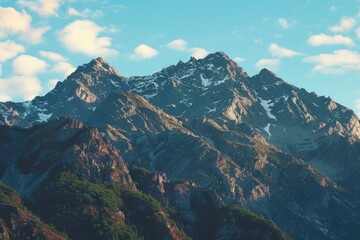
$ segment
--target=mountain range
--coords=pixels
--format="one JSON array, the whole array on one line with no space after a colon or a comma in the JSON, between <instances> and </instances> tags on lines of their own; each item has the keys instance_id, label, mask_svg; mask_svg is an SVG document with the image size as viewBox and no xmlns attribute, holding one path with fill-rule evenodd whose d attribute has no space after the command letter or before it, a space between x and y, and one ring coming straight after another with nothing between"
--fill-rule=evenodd
<instances>
[{"instance_id":1,"label":"mountain range","mask_svg":"<svg viewBox=\"0 0 360 240\"><path fill-rule=\"evenodd\" d=\"M0 189L0 237L13 239L89 239L342 239L356 239L360 232L360 173L360 121L353 111L332 100L289 84L266 69L251 77L224 53L216 52L202 59L191 58L188 62L179 62L151 75L124 77L101 57L79 67L48 93L26 102L0 102L0 178L3 183Z\"/></svg>"}]
</instances>

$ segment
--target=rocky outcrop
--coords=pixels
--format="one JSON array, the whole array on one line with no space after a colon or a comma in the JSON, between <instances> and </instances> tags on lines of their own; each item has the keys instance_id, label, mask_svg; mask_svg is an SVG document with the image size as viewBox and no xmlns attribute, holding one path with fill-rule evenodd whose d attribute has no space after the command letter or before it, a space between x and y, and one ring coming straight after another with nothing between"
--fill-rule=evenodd
<instances>
[{"instance_id":1,"label":"rocky outcrop","mask_svg":"<svg viewBox=\"0 0 360 240\"><path fill-rule=\"evenodd\" d=\"M0 150L2 156L7 156L0 160L1 172L1 180L6 184L17 190L21 195L30 196L41 185L43 181L53 174L64 168L70 169L78 174L85 176L90 180L96 182L100 182L129 187L135 189L125 163L120 156L117 149L112 146L109 142L105 142L96 128L84 126L80 121L68 118L61 118L47 123L47 124L35 126L28 129L19 129L15 128L1 127L0 131L1 139Z\"/></svg>"}]
</instances>

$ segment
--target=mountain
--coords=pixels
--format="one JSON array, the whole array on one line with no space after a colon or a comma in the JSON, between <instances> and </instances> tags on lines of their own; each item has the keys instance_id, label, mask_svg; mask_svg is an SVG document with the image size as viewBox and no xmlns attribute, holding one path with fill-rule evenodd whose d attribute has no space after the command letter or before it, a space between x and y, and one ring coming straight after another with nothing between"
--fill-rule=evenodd
<instances>
[{"instance_id":1,"label":"mountain","mask_svg":"<svg viewBox=\"0 0 360 240\"><path fill-rule=\"evenodd\" d=\"M159 202L176 210L175 216L169 213L164 219L175 217L175 226L167 228L172 238L176 235L198 239L221 239L232 238L233 234L249 238L261 238L275 234L275 239L287 238L285 232L297 239L355 239L359 232L360 220L359 161L360 126L358 117L349 109L329 99L288 84L269 70L264 69L254 76L250 76L240 67L221 51L198 60L192 57L188 62L179 62L149 76L124 77L100 57L82 66L47 94L24 103L0 102L0 157L0 177L3 182L13 188L35 205L40 201L43 189L53 176L67 170L93 184L102 184L119 189L132 189L125 194L136 193L138 189L153 197ZM125 204L131 223L147 240L159 233L146 233L150 223L137 223L136 205ZM240 222L255 217L229 205L236 205L274 221L281 231L265 220L257 219L252 233L242 228ZM151 171L139 175L138 169L145 169ZM61 227L62 231L74 233L71 229ZM211 234L203 232L213 225ZM107 208L101 207L97 211L108 212ZM204 206L205 212L196 206ZM236 218L227 219L235 214Z\"/></svg>"},{"instance_id":2,"label":"mountain","mask_svg":"<svg viewBox=\"0 0 360 240\"><path fill-rule=\"evenodd\" d=\"M31 213L24 207L24 203L19 195L11 189L4 185L0 183L0 235L1 239L12 239L16 240L25 239L45 239L64 240L67 238L55 230L50 226L42 222L38 217Z\"/></svg>"}]
</instances>

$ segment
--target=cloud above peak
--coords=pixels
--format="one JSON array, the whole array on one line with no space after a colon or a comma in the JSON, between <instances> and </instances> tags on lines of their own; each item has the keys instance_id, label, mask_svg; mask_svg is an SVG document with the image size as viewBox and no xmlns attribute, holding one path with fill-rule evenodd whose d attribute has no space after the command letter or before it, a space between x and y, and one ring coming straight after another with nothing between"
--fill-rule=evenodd
<instances>
[{"instance_id":1,"label":"cloud above peak","mask_svg":"<svg viewBox=\"0 0 360 240\"><path fill-rule=\"evenodd\" d=\"M199 59L206 57L208 55L208 51L202 48L197 47L189 48L188 46L188 42L183 39L176 39L166 44L166 47L173 50L184 52L190 52L192 57Z\"/></svg>"},{"instance_id":2,"label":"cloud above peak","mask_svg":"<svg viewBox=\"0 0 360 240\"><path fill-rule=\"evenodd\" d=\"M179 51L186 51L188 50L187 45L188 43L183 39L177 39L172 41L165 45L170 49L171 49Z\"/></svg>"},{"instance_id":3,"label":"cloud above peak","mask_svg":"<svg viewBox=\"0 0 360 240\"><path fill-rule=\"evenodd\" d=\"M69 24L62 30L60 32L58 36L59 41L71 52L82 53L89 56L106 56L117 55L118 53L116 50L111 48L111 38L107 37L99 37L100 34L106 30L104 28L89 20L76 20Z\"/></svg>"},{"instance_id":4,"label":"cloud above peak","mask_svg":"<svg viewBox=\"0 0 360 240\"><path fill-rule=\"evenodd\" d=\"M131 59L136 60L143 60L152 58L160 54L159 53L156 49L155 49L145 44L141 44L135 48L133 53L130 57Z\"/></svg>"},{"instance_id":5,"label":"cloud above peak","mask_svg":"<svg viewBox=\"0 0 360 240\"><path fill-rule=\"evenodd\" d=\"M278 71L280 64L280 60L278 59L261 59L255 64L258 69L268 68L267 69L272 71L274 72Z\"/></svg>"}]
</instances>

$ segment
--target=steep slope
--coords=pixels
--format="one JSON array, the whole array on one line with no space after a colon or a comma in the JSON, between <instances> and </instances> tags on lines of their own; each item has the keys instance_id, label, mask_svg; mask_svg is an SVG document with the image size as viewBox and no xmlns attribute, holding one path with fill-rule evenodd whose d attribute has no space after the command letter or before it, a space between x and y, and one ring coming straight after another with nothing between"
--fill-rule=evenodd
<instances>
[{"instance_id":1,"label":"steep slope","mask_svg":"<svg viewBox=\"0 0 360 240\"><path fill-rule=\"evenodd\" d=\"M1 154L0 163L1 168L0 175L1 180L6 184L15 189L24 196L29 196L50 176L63 168L67 168L74 172L85 176L89 179L96 182L101 182L134 188L125 163L119 155L117 150L109 143L104 141L96 128L88 127L78 120L67 118L61 118L49 122L43 125L38 125L28 129L24 129L4 127L0 127L0 150Z\"/></svg>"},{"instance_id":2,"label":"steep slope","mask_svg":"<svg viewBox=\"0 0 360 240\"><path fill-rule=\"evenodd\" d=\"M187 234L194 239L290 239L285 233L281 231L272 223L243 209L238 208L225 205L221 198L217 195L215 191L199 187L193 182L186 181L178 182L173 182L168 180L165 174L157 173L153 173L141 168L131 169L131 175L136 184L137 188L153 196L158 200L173 207L176 211L177 220Z\"/></svg>"},{"instance_id":3,"label":"steep slope","mask_svg":"<svg viewBox=\"0 0 360 240\"><path fill-rule=\"evenodd\" d=\"M11 189L7 187L0 182L0 238L3 239L21 240L26 239L46 239L61 240L65 240L66 238L51 227L42 222L38 217L31 213L25 208L22 200L20 196L15 192Z\"/></svg>"},{"instance_id":4,"label":"steep slope","mask_svg":"<svg viewBox=\"0 0 360 240\"><path fill-rule=\"evenodd\" d=\"M104 127L108 125L121 129L126 132L151 132L155 133L172 130L177 130L188 131L182 127L182 122L170 115L165 113L160 109L149 103L144 99L138 95L128 92L113 92L104 100L90 116L88 122L93 125L99 127Z\"/></svg>"},{"instance_id":5,"label":"steep slope","mask_svg":"<svg viewBox=\"0 0 360 240\"><path fill-rule=\"evenodd\" d=\"M179 240L187 238L185 234L178 228L165 209L160 203L148 196L129 189L108 187L102 184L96 184L92 183L87 180L69 172L63 172L53 176L47 181L42 190L37 194L32 208L45 220L68 234L70 238L75 239L139 239L164 239Z\"/></svg>"}]
</instances>

